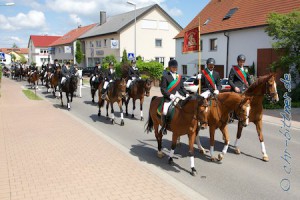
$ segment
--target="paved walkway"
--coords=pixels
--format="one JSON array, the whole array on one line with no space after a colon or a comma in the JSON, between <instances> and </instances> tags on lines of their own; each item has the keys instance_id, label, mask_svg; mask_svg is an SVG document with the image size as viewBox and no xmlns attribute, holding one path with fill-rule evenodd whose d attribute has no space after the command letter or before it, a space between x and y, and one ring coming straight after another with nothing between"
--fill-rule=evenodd
<instances>
[{"instance_id":1,"label":"paved walkway","mask_svg":"<svg viewBox=\"0 0 300 200\"><path fill-rule=\"evenodd\" d=\"M45 200L49 199L58 200L72 199L119 200L132 200L161 199L168 200L197 199L204 199L203 197L160 170L152 166L147 166L132 157L124 147L120 147L117 143L85 124L81 123L66 111L56 109L45 100L35 101L30 100L22 93L20 85L13 81L3 78L2 83L0 102L0 200Z\"/></svg>"}]
</instances>

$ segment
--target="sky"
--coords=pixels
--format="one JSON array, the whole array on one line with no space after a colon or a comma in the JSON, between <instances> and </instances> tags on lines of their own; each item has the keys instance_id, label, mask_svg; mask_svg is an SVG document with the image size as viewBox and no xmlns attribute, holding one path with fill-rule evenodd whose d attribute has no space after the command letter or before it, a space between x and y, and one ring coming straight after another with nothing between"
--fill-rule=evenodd
<instances>
[{"instance_id":1,"label":"sky","mask_svg":"<svg viewBox=\"0 0 300 200\"><path fill-rule=\"evenodd\" d=\"M7 3L14 2L15 6L0 6L0 47L12 47L14 43L19 47L27 48L30 35L63 35L80 25L84 26L90 24L99 22L99 15L100 11L106 11L107 17L134 10L134 7L126 3L128 0L0 0L0 5ZM130 0L136 4L138 9L155 3L159 5L184 28L208 3L211 0Z\"/></svg>"}]
</instances>

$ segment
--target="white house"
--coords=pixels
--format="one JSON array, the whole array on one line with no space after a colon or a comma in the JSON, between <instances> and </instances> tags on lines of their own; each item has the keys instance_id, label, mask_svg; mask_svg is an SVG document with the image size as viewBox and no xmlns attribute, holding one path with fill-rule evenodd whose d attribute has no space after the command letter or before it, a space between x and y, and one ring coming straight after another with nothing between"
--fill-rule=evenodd
<instances>
[{"instance_id":1,"label":"white house","mask_svg":"<svg viewBox=\"0 0 300 200\"><path fill-rule=\"evenodd\" d=\"M77 28L70 31L61 37L50 44L51 48L51 52L50 52L52 59L58 59L59 64L60 63L64 63L65 61L69 61L73 62L77 60L75 58L76 46L76 42L78 37L79 37L95 26L97 24L92 24L90 25L81 27L81 25Z\"/></svg>"},{"instance_id":2,"label":"white house","mask_svg":"<svg viewBox=\"0 0 300 200\"><path fill-rule=\"evenodd\" d=\"M29 64L33 62L35 62L37 66L41 66L44 63L53 63L53 60L51 55L50 54L48 49L49 49L51 43L60 38L62 36L51 36L43 35L45 36L37 35L30 35L29 42L28 41L29 55Z\"/></svg>"},{"instance_id":3,"label":"white house","mask_svg":"<svg viewBox=\"0 0 300 200\"><path fill-rule=\"evenodd\" d=\"M172 18L158 5L153 5L138 9L137 10L110 17L106 19L106 12L100 12L100 23L86 33L79 37L83 42L85 49L86 66L93 66L96 61L101 61L106 56L112 54L119 60L121 59L124 49L129 53L135 54L135 48L137 56L141 56L145 61L150 60L156 60L166 66L167 66L169 60L175 58L175 40L173 39L182 29L180 25ZM136 38L135 35L135 11L136 13ZM136 39L136 49L135 47L135 37Z\"/></svg>"},{"instance_id":4,"label":"white house","mask_svg":"<svg viewBox=\"0 0 300 200\"><path fill-rule=\"evenodd\" d=\"M295 9L300 7L300 1L285 1L263 0L249 0L245 1L235 0L211 0L203 10L175 37L176 41L176 58L179 64L179 73L186 75L192 75L198 72L198 52L183 54L182 50L184 39L184 34L188 31L199 26L199 19L200 17L201 47L201 63L203 68L206 60L211 57L216 60L216 65L215 69L219 72L222 78L227 77L230 71L231 67L237 64L237 56L243 53L246 57L245 66L252 66L254 63L256 75L260 76L269 72L270 64L278 59L278 55L272 47L273 40L269 37L265 31L267 24L267 17L270 12L287 13Z\"/></svg>"},{"instance_id":5,"label":"white house","mask_svg":"<svg viewBox=\"0 0 300 200\"><path fill-rule=\"evenodd\" d=\"M6 64L7 65L11 64L12 60L11 59L11 54L14 54L16 59L15 61L20 61L21 57L21 55L24 56L25 60L28 61L28 48L0 48L0 53L4 53L5 59L1 59L0 61Z\"/></svg>"}]
</instances>

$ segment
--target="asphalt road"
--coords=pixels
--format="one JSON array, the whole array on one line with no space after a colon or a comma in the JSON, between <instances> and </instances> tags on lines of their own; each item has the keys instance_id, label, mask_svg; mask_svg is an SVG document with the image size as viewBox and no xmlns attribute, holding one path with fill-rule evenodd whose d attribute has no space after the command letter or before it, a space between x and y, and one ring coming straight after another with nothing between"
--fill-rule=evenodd
<instances>
[{"instance_id":1,"label":"asphalt road","mask_svg":"<svg viewBox=\"0 0 300 200\"><path fill-rule=\"evenodd\" d=\"M210 162L208 154L202 156L196 150L195 166L198 172L197 176L193 177L189 174L190 168L190 161L188 155L187 137L181 137L182 145L175 150L175 165L171 166L167 164L167 156L161 159L156 156L157 148L157 144L153 133L145 134L144 129L145 122L148 118L148 110L151 97L146 98L144 105L144 111L145 121L139 121L140 110L136 110L136 119L131 119L131 117L125 117L125 126L120 126L120 117L119 110L115 104L116 125L112 125L104 116L97 117L98 109L97 104L91 104L90 88L86 87L82 89L83 94L83 98L74 98L72 108L69 112L81 120L87 123L116 141L129 150L132 155L148 165L153 165L181 182L209 199L250 199L300 199L300 157L297 153L299 152L300 129L291 129L292 138L288 143L287 149L285 138L279 133L280 125L264 122L263 127L266 149L270 159L269 163L261 160L262 156L259 142L254 124L244 128L242 138L239 144L242 152L240 155L236 155L230 147L222 162ZM53 98L51 94L47 94L45 89L41 87L36 92L51 102L56 109L67 109L60 106L60 100ZM222 133L218 130L216 134L215 156L223 150ZM209 137L208 130L200 132L202 145L209 150ZM164 152L168 154L171 144L171 131L163 139ZM236 122L229 125L230 139L233 144L237 127ZM289 165L282 157L285 151L291 155L288 159ZM281 186L281 182L283 187L291 186L289 191L284 191ZM107 112L102 107L102 116ZM286 173L290 169L286 167L292 168L290 174ZM27 85L24 81L22 84ZM131 114L131 107L129 111Z\"/></svg>"}]
</instances>

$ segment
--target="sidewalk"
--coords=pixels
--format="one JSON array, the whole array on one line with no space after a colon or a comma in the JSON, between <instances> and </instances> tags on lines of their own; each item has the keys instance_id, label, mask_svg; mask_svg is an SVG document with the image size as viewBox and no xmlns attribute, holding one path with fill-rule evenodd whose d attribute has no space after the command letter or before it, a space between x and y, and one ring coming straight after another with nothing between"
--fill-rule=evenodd
<instances>
[{"instance_id":1,"label":"sidewalk","mask_svg":"<svg viewBox=\"0 0 300 200\"><path fill-rule=\"evenodd\" d=\"M89 127L85 123L80 123L66 111L56 109L45 100L35 101L30 100L22 93L20 85L4 77L2 84L0 102L0 200L39 200L80 199L111 200L116 199L129 200L162 199L166 200L201 199L204 198L165 173L160 171L154 167L148 166L131 157L129 153L100 133L96 134L94 129Z\"/></svg>"}]
</instances>

